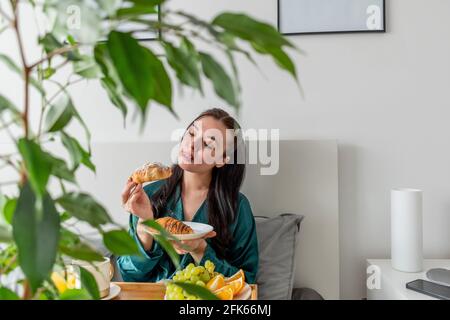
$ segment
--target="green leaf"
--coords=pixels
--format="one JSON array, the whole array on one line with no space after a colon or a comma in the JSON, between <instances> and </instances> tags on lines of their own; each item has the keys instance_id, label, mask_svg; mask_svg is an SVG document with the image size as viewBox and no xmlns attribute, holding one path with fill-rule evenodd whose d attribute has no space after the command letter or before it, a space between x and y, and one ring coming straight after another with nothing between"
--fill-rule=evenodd
<instances>
[{"instance_id":1,"label":"green leaf","mask_svg":"<svg viewBox=\"0 0 450 320\"><path fill-rule=\"evenodd\" d=\"M20 300L19 296L16 293L9 289L5 287L0 287L0 300Z\"/></svg>"},{"instance_id":2,"label":"green leaf","mask_svg":"<svg viewBox=\"0 0 450 320\"><path fill-rule=\"evenodd\" d=\"M287 71L296 79L297 79L297 75L296 68L293 62L287 54L280 48L272 47L266 48L260 47L256 44L252 44L256 51L260 53L265 54L271 55L274 60L277 64L279 66L283 69Z\"/></svg>"},{"instance_id":3,"label":"green leaf","mask_svg":"<svg viewBox=\"0 0 450 320\"><path fill-rule=\"evenodd\" d=\"M244 55L254 66L258 67L256 62L253 58L251 54L247 51L239 47L236 42L236 37L228 32L221 32L216 34L215 38L220 42L224 44L228 49L228 50L238 52Z\"/></svg>"},{"instance_id":4,"label":"green leaf","mask_svg":"<svg viewBox=\"0 0 450 320\"><path fill-rule=\"evenodd\" d=\"M18 267L17 254L17 246L12 242L5 247L3 244L2 249L1 251L0 249L0 270L2 270L4 276L5 275L6 275L13 271Z\"/></svg>"},{"instance_id":5,"label":"green leaf","mask_svg":"<svg viewBox=\"0 0 450 320\"><path fill-rule=\"evenodd\" d=\"M212 22L212 24L222 27L222 28L240 38L247 41L256 43L263 47L279 47L286 46L294 48L294 46L279 33L273 26L256 20L244 14L230 13L224 13L217 16Z\"/></svg>"},{"instance_id":6,"label":"green leaf","mask_svg":"<svg viewBox=\"0 0 450 320\"><path fill-rule=\"evenodd\" d=\"M100 10L107 16L113 16L118 8L123 5L123 1L121 0L98 0L96 1L98 5Z\"/></svg>"},{"instance_id":7,"label":"green leaf","mask_svg":"<svg viewBox=\"0 0 450 320\"><path fill-rule=\"evenodd\" d=\"M74 117L75 117L83 128L84 129L88 145L88 149L89 155L91 151L90 144L91 138L91 134L89 129L84 121L78 112L74 107L73 109ZM95 169L92 170L95 171Z\"/></svg>"},{"instance_id":8,"label":"green leaf","mask_svg":"<svg viewBox=\"0 0 450 320\"><path fill-rule=\"evenodd\" d=\"M211 56L205 53L200 53L200 58L205 76L210 79L213 84L215 91L218 96L222 98L232 106L239 107L239 105L236 91L232 81L230 77L220 64Z\"/></svg>"},{"instance_id":9,"label":"green leaf","mask_svg":"<svg viewBox=\"0 0 450 320\"><path fill-rule=\"evenodd\" d=\"M152 99L166 106L171 110L172 106L172 92L171 83L166 71L162 63L149 49L142 46L130 34L113 31L109 35L107 43L108 51L119 78L126 91L142 110L145 115L149 101Z\"/></svg>"},{"instance_id":10,"label":"green leaf","mask_svg":"<svg viewBox=\"0 0 450 320\"><path fill-rule=\"evenodd\" d=\"M18 250L20 266L27 278L34 293L38 289L44 280L48 278L56 259L57 250L59 239L60 220L53 201L47 193L42 200L38 200L36 196L28 183L26 183L21 190L16 209L14 213L13 222L13 234Z\"/></svg>"},{"instance_id":11,"label":"green leaf","mask_svg":"<svg viewBox=\"0 0 450 320\"><path fill-rule=\"evenodd\" d=\"M17 108L10 100L5 97L1 95L0 96L0 114L5 110L9 110L13 115L18 116L20 115L20 113Z\"/></svg>"},{"instance_id":12,"label":"green leaf","mask_svg":"<svg viewBox=\"0 0 450 320\"><path fill-rule=\"evenodd\" d=\"M50 155L50 161L52 164L52 174L57 177L73 183L76 184L76 180L73 171L69 170L65 161Z\"/></svg>"},{"instance_id":13,"label":"green leaf","mask_svg":"<svg viewBox=\"0 0 450 320\"><path fill-rule=\"evenodd\" d=\"M56 73L56 69L55 69L51 67L48 67L44 69L44 71L43 75L44 79L49 79Z\"/></svg>"},{"instance_id":14,"label":"green leaf","mask_svg":"<svg viewBox=\"0 0 450 320\"><path fill-rule=\"evenodd\" d=\"M89 261L103 261L104 259L102 255L97 252L92 248L88 245L83 243L79 243L79 244L64 246L65 245L60 245L59 250L64 254L78 260Z\"/></svg>"},{"instance_id":15,"label":"green leaf","mask_svg":"<svg viewBox=\"0 0 450 320\"><path fill-rule=\"evenodd\" d=\"M72 102L69 96L64 93L57 101L56 103L51 105L46 114L44 125L44 130L47 132L54 132L59 131L65 127L71 120L74 114L74 107Z\"/></svg>"},{"instance_id":16,"label":"green leaf","mask_svg":"<svg viewBox=\"0 0 450 320\"><path fill-rule=\"evenodd\" d=\"M78 219L87 222L94 227L98 227L101 225L112 222L112 221L104 207L94 200L90 195L82 193L71 192L64 195L55 201L64 208L69 214Z\"/></svg>"},{"instance_id":17,"label":"green leaf","mask_svg":"<svg viewBox=\"0 0 450 320\"><path fill-rule=\"evenodd\" d=\"M232 68L233 74L233 78L234 76L232 83L234 84L234 88L235 92L239 93L241 92L241 88L239 80L239 75L237 66L235 62L234 57L231 51L230 50L226 50L225 53L226 54L230 64ZM238 103L238 106L240 106L241 102L239 99ZM237 98L238 100L239 98L239 97Z\"/></svg>"},{"instance_id":18,"label":"green leaf","mask_svg":"<svg viewBox=\"0 0 450 320\"><path fill-rule=\"evenodd\" d=\"M49 33L46 34L46 35L39 39L39 43L43 46L45 51L47 54L53 51L62 47L63 47L63 45L53 34Z\"/></svg>"},{"instance_id":19,"label":"green leaf","mask_svg":"<svg viewBox=\"0 0 450 320\"><path fill-rule=\"evenodd\" d=\"M124 120L124 126L127 113L127 107L122 97L124 95L122 87L120 85L120 81L117 75L114 71L114 67L105 44L101 43L96 45L94 49L94 56L97 63L100 67L104 76L101 80L101 84L106 90L110 100L122 113Z\"/></svg>"},{"instance_id":20,"label":"green leaf","mask_svg":"<svg viewBox=\"0 0 450 320\"><path fill-rule=\"evenodd\" d=\"M51 33L47 33L45 36L39 39L39 43L43 46L46 53L48 54L58 49L66 47L65 46L65 44L61 42ZM61 55L71 61L78 61L82 60L82 56L79 52L79 50L74 48L74 49L64 53ZM68 39L69 44L73 46L75 44L70 41L72 39Z\"/></svg>"},{"instance_id":21,"label":"green leaf","mask_svg":"<svg viewBox=\"0 0 450 320\"><path fill-rule=\"evenodd\" d=\"M164 47L166 54L167 59L171 67L175 70L177 78L184 84L199 90L202 91L201 85L198 56L195 50L191 46L186 44L182 47L178 48L174 47L171 43L164 43ZM185 43L189 41L185 38L183 41Z\"/></svg>"},{"instance_id":22,"label":"green leaf","mask_svg":"<svg viewBox=\"0 0 450 320\"><path fill-rule=\"evenodd\" d=\"M127 108L126 104L122 98L122 97L118 91L116 83L109 77L105 77L101 79L101 83L103 87L106 91L108 95L111 102L121 111L123 116L125 121L125 119L127 114Z\"/></svg>"},{"instance_id":23,"label":"green leaf","mask_svg":"<svg viewBox=\"0 0 450 320\"><path fill-rule=\"evenodd\" d=\"M60 295L60 299L63 300L90 300L92 299L91 296L87 290L83 288L84 289L69 289L65 291Z\"/></svg>"},{"instance_id":24,"label":"green leaf","mask_svg":"<svg viewBox=\"0 0 450 320\"><path fill-rule=\"evenodd\" d=\"M12 237L11 228L7 225L0 225L0 243L4 242L8 242L12 241L13 238Z\"/></svg>"},{"instance_id":25,"label":"green leaf","mask_svg":"<svg viewBox=\"0 0 450 320\"><path fill-rule=\"evenodd\" d=\"M160 5L166 1L167 0L125 0L125 2L130 2L136 5L146 5L154 7L154 6L159 5Z\"/></svg>"},{"instance_id":26,"label":"green leaf","mask_svg":"<svg viewBox=\"0 0 450 320\"><path fill-rule=\"evenodd\" d=\"M93 299L95 300L99 300L100 298L100 294L98 286L96 281L93 275L87 270L80 266L79 265L80 273L80 277L82 285L88 292Z\"/></svg>"},{"instance_id":27,"label":"green leaf","mask_svg":"<svg viewBox=\"0 0 450 320\"><path fill-rule=\"evenodd\" d=\"M74 73L75 73L87 79L95 79L100 77L101 73L101 71L99 67L93 57L91 56L84 55L81 60L73 63L73 67Z\"/></svg>"},{"instance_id":28,"label":"green leaf","mask_svg":"<svg viewBox=\"0 0 450 320\"><path fill-rule=\"evenodd\" d=\"M82 148L78 141L70 136L64 132L61 132L61 136L62 142L65 147L68 151L71 158L72 164L72 170L75 170L81 162L83 164L94 172L96 171L96 166L92 163L90 154Z\"/></svg>"},{"instance_id":29,"label":"green leaf","mask_svg":"<svg viewBox=\"0 0 450 320\"><path fill-rule=\"evenodd\" d=\"M6 221L10 224L12 224L13 215L17 204L17 199L13 198L11 199L7 199L3 207L3 215Z\"/></svg>"},{"instance_id":30,"label":"green leaf","mask_svg":"<svg viewBox=\"0 0 450 320\"><path fill-rule=\"evenodd\" d=\"M61 223L68 221L71 217L67 212L63 212L60 216Z\"/></svg>"},{"instance_id":31,"label":"green leaf","mask_svg":"<svg viewBox=\"0 0 450 320\"><path fill-rule=\"evenodd\" d=\"M158 9L156 6L152 6L146 3L145 4L141 4L135 3L135 5L128 7L120 8L116 13L116 17L119 18L127 18L131 17L136 16L151 14L156 14L158 13Z\"/></svg>"},{"instance_id":32,"label":"green leaf","mask_svg":"<svg viewBox=\"0 0 450 320\"><path fill-rule=\"evenodd\" d=\"M23 138L18 141L18 148L23 158L27 172L31 185L38 196L44 195L49 178L52 168L52 166L47 155L41 148L41 147L33 141Z\"/></svg>"},{"instance_id":33,"label":"green leaf","mask_svg":"<svg viewBox=\"0 0 450 320\"><path fill-rule=\"evenodd\" d=\"M134 239L130 236L128 232L124 230L112 230L114 231L105 232L103 235L103 241L106 247L113 253L117 255L139 255L139 250L137 245Z\"/></svg>"},{"instance_id":34,"label":"green leaf","mask_svg":"<svg viewBox=\"0 0 450 320\"><path fill-rule=\"evenodd\" d=\"M160 244L169 256L174 264L177 269L180 264L180 259L178 254L175 250L173 246L170 241L174 241L180 244L180 241L174 237L169 233L159 224L154 220L148 220L141 223L152 228L158 231L159 235L154 234L154 239Z\"/></svg>"},{"instance_id":35,"label":"green leaf","mask_svg":"<svg viewBox=\"0 0 450 320\"><path fill-rule=\"evenodd\" d=\"M180 287L187 292L192 295L194 295L204 300L220 300L219 298L210 291L204 287L193 284L182 282L172 282L176 285Z\"/></svg>"},{"instance_id":36,"label":"green leaf","mask_svg":"<svg viewBox=\"0 0 450 320\"><path fill-rule=\"evenodd\" d=\"M0 54L0 61L4 61L3 62L9 69L17 74L21 77L23 78L23 71L12 59L7 56L3 54ZM45 91L40 82L38 81L34 78L30 76L29 78L30 84L34 87L43 95L45 95Z\"/></svg>"},{"instance_id":37,"label":"green leaf","mask_svg":"<svg viewBox=\"0 0 450 320\"><path fill-rule=\"evenodd\" d=\"M295 48L295 46L282 36L275 28L268 24L260 22L244 14L224 13L215 18L212 23L223 28L227 32L233 35L249 42L256 51L262 54L269 54L281 68L288 71L297 80L297 75L294 63L292 61L282 48L285 46Z\"/></svg>"},{"instance_id":38,"label":"green leaf","mask_svg":"<svg viewBox=\"0 0 450 320\"><path fill-rule=\"evenodd\" d=\"M61 238L59 246L60 251L64 254L71 257L79 260L88 261L102 261L104 260L103 256L94 249L89 245L81 241L78 235L66 229L62 228L61 233Z\"/></svg>"}]
</instances>

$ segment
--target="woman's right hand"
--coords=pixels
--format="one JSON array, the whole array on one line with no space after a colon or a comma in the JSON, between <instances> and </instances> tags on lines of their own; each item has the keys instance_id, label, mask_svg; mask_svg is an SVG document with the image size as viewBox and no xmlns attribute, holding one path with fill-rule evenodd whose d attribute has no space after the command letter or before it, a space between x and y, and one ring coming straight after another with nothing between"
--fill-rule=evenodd
<instances>
[{"instance_id":1,"label":"woman's right hand","mask_svg":"<svg viewBox=\"0 0 450 320\"><path fill-rule=\"evenodd\" d=\"M143 220L153 219L153 215L152 206L149 198L143 189L142 184L138 184L134 182L131 178L129 178L122 193L122 205L126 211L138 217Z\"/></svg>"}]
</instances>

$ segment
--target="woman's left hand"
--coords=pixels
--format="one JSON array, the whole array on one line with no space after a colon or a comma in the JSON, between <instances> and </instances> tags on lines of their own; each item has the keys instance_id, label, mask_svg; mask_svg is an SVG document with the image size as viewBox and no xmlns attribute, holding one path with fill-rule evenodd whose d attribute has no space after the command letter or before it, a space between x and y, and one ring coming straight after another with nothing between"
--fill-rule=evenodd
<instances>
[{"instance_id":1,"label":"woman's left hand","mask_svg":"<svg viewBox=\"0 0 450 320\"><path fill-rule=\"evenodd\" d=\"M180 241L181 246L176 242L173 241L172 244L176 252L181 255L185 254L190 253L194 260L198 263L200 262L204 254L207 244L205 239L212 238L216 236L216 231L211 231L203 237L199 239L190 240L186 240Z\"/></svg>"}]
</instances>

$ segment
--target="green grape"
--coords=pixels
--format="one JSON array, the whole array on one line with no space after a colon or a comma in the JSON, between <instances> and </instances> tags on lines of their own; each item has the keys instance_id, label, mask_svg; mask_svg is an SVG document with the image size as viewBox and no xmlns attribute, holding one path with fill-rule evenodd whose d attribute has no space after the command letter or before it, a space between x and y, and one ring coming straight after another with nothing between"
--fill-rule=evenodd
<instances>
[{"instance_id":1,"label":"green grape","mask_svg":"<svg viewBox=\"0 0 450 320\"><path fill-rule=\"evenodd\" d=\"M167 293L166 291L166 298L169 300L176 300L175 296L176 295L172 292Z\"/></svg>"},{"instance_id":2,"label":"green grape","mask_svg":"<svg viewBox=\"0 0 450 320\"><path fill-rule=\"evenodd\" d=\"M195 269L193 271L189 271L191 270L185 272L184 275L187 279L189 279L194 271Z\"/></svg>"},{"instance_id":3,"label":"green grape","mask_svg":"<svg viewBox=\"0 0 450 320\"><path fill-rule=\"evenodd\" d=\"M181 293L174 293L174 296L176 300L184 300L185 298L183 294Z\"/></svg>"},{"instance_id":4,"label":"green grape","mask_svg":"<svg viewBox=\"0 0 450 320\"><path fill-rule=\"evenodd\" d=\"M193 269L191 275L198 276L200 274L200 270L196 268L198 268L199 267L195 267L194 270Z\"/></svg>"},{"instance_id":5,"label":"green grape","mask_svg":"<svg viewBox=\"0 0 450 320\"><path fill-rule=\"evenodd\" d=\"M196 275L192 275L190 280L194 283L195 283L200 280L199 276Z\"/></svg>"},{"instance_id":6,"label":"green grape","mask_svg":"<svg viewBox=\"0 0 450 320\"><path fill-rule=\"evenodd\" d=\"M177 286L174 288L175 293L176 292L179 293L183 293L183 289L181 287Z\"/></svg>"},{"instance_id":7,"label":"green grape","mask_svg":"<svg viewBox=\"0 0 450 320\"><path fill-rule=\"evenodd\" d=\"M190 263L185 269L186 270L191 270L195 267L194 263Z\"/></svg>"},{"instance_id":8,"label":"green grape","mask_svg":"<svg viewBox=\"0 0 450 320\"><path fill-rule=\"evenodd\" d=\"M198 269L199 267L200 272L205 272L206 270L207 269L203 266L199 266Z\"/></svg>"},{"instance_id":9,"label":"green grape","mask_svg":"<svg viewBox=\"0 0 450 320\"><path fill-rule=\"evenodd\" d=\"M210 277L209 273L205 272L207 273L203 273L200 277L200 280L206 283L207 282L212 278Z\"/></svg>"},{"instance_id":10,"label":"green grape","mask_svg":"<svg viewBox=\"0 0 450 320\"><path fill-rule=\"evenodd\" d=\"M176 281L180 281L180 280L179 276L175 275L174 277L173 275L173 280Z\"/></svg>"},{"instance_id":11,"label":"green grape","mask_svg":"<svg viewBox=\"0 0 450 320\"><path fill-rule=\"evenodd\" d=\"M206 286L205 282L199 280L199 281L196 282L196 285L204 287Z\"/></svg>"}]
</instances>

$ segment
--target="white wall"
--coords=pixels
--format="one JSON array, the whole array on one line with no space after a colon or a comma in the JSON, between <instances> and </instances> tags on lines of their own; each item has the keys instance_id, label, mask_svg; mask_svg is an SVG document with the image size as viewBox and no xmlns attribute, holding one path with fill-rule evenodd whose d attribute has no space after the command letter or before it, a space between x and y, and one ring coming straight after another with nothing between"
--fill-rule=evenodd
<instances>
[{"instance_id":1,"label":"white wall","mask_svg":"<svg viewBox=\"0 0 450 320\"><path fill-rule=\"evenodd\" d=\"M239 68L243 86L243 108L240 119L243 126L249 128L279 128L282 139L339 139L341 297L358 299L365 296L365 258L389 257L389 190L393 187L406 186L424 189L424 248L426 257L450 258L450 129L448 125L450 97L450 20L448 16L450 2L445 0L387 0L387 34L348 34L293 36L289 38L306 52L306 56L294 55L305 94L303 100L295 84L286 73L279 71L268 58L257 59L264 76L250 64L240 59ZM142 136L137 135L137 126L122 130L120 114L111 107L104 93L94 84L80 84L72 91L81 112L94 130L93 137L95 141L167 140L172 130L183 126L200 111L210 106L224 104L208 92L203 99L186 91L184 97L176 99L175 107L182 120L178 122L160 107L154 106L149 114L148 127ZM215 0L171 0L171 6L183 8L203 17L210 17L221 10L244 11L276 25L276 0ZM11 98L18 98L21 91L19 86L3 76L0 69L1 89L6 91ZM11 40L7 44L2 40L0 50L11 50L15 43Z\"/></svg>"}]
</instances>

